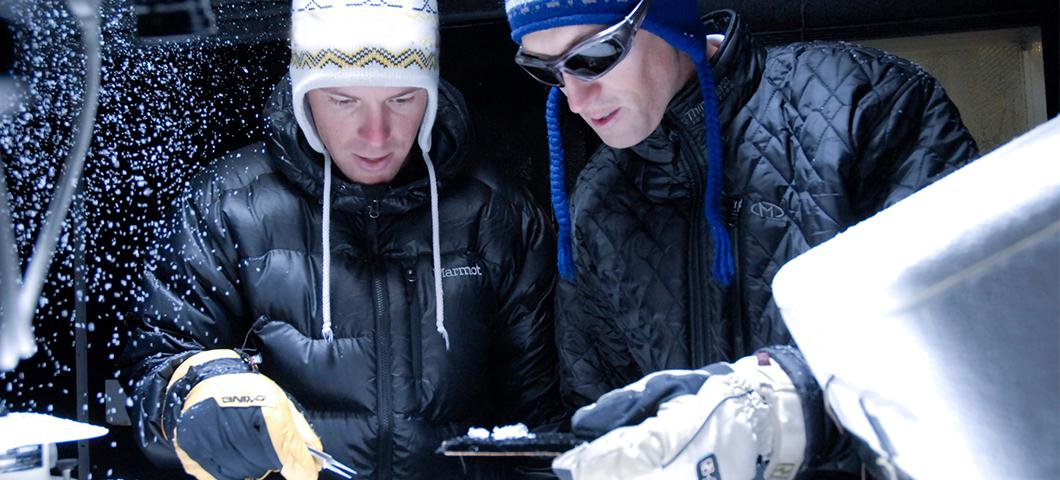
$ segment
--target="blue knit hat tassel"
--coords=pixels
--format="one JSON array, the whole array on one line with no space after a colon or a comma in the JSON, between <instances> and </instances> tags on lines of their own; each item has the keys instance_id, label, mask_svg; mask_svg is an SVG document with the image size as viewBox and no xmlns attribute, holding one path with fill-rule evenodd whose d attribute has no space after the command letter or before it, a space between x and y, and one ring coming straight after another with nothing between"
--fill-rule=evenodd
<instances>
[{"instance_id":1,"label":"blue knit hat tassel","mask_svg":"<svg viewBox=\"0 0 1060 480\"><path fill-rule=\"evenodd\" d=\"M557 265L561 279L574 282L576 269L573 261L572 248L570 209L565 186L565 176L564 153L560 125L560 104L562 93L559 88L554 87L550 90L546 106L546 121L548 136L550 159L550 179L551 199L558 226L557 251Z\"/></svg>"},{"instance_id":2,"label":"blue knit hat tassel","mask_svg":"<svg viewBox=\"0 0 1060 480\"><path fill-rule=\"evenodd\" d=\"M704 104L704 117L706 129L707 170L706 189L704 204L704 213L709 226L714 250L714 259L712 267L712 274L718 282L725 286L730 284L735 270L731 245L728 233L720 212L720 199L723 188L723 150L720 132L720 123L718 119L718 103L715 92L713 73L706 55L697 60L697 72Z\"/></svg>"}]
</instances>

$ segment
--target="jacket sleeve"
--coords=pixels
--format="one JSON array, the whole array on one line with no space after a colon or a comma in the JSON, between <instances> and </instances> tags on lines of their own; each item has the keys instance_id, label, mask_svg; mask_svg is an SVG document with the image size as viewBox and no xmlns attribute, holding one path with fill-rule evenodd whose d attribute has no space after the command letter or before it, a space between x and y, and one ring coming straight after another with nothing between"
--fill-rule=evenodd
<instances>
[{"instance_id":1,"label":"jacket sleeve","mask_svg":"<svg viewBox=\"0 0 1060 480\"><path fill-rule=\"evenodd\" d=\"M127 322L132 333L120 361L122 379L130 398L129 411L138 445L153 462L162 467L180 468L172 443L162 435L160 423L166 386L175 369L188 357L204 350L221 347L231 348L240 346L245 329L232 319L240 319L242 314L235 269L235 244L229 237L218 201L209 201L207 192L199 190L183 194L165 227L168 231L160 243L146 272L137 306Z\"/></svg>"},{"instance_id":2,"label":"jacket sleeve","mask_svg":"<svg viewBox=\"0 0 1060 480\"><path fill-rule=\"evenodd\" d=\"M559 352L559 370L561 396L565 406L572 411L595 402L602 395L612 389L613 381L608 382L605 370L607 365L594 339L594 335L605 335L605 332L593 332L591 326L604 327L586 309L586 305L592 301L591 296L585 295L579 285L559 279L556 297L556 340ZM580 283L587 282L586 271L578 268L578 279Z\"/></svg>"},{"instance_id":3,"label":"jacket sleeve","mask_svg":"<svg viewBox=\"0 0 1060 480\"><path fill-rule=\"evenodd\" d=\"M856 217L860 221L893 204L977 158L978 152L975 142L961 120L957 108L950 100L939 82L919 67L903 59L884 53L872 66L868 93L858 100L852 118L852 131L856 157L844 177Z\"/></svg>"},{"instance_id":4,"label":"jacket sleeve","mask_svg":"<svg viewBox=\"0 0 1060 480\"><path fill-rule=\"evenodd\" d=\"M851 118L852 140L855 154L849 163L841 167L842 178L848 193L852 210L857 221L863 220L892 205L977 158L979 154L974 140L962 122L957 108L950 100L939 82L917 65L892 55L877 53L863 57L874 59L862 69L868 73L863 95L856 100ZM774 347L766 350L777 359L798 387L807 423L807 461L801 478L840 472L859 472L865 446L853 436L843 434L824 412L823 395L801 353L791 347Z\"/></svg>"},{"instance_id":5,"label":"jacket sleeve","mask_svg":"<svg viewBox=\"0 0 1060 480\"><path fill-rule=\"evenodd\" d=\"M553 298L555 283L555 238L550 225L537 207L533 205L527 193L519 190L518 199L505 214L509 221L495 222L515 230L506 238L511 240L503 262L502 276L498 285L498 321L491 347L491 357L496 359L492 374L500 396L497 404L507 406L500 414L499 420L507 423L522 422L537 431L558 429L564 417L559 401L558 390L556 349L554 338Z\"/></svg>"},{"instance_id":6,"label":"jacket sleeve","mask_svg":"<svg viewBox=\"0 0 1060 480\"><path fill-rule=\"evenodd\" d=\"M609 234L601 229L601 222L607 222L584 212L585 205L595 202L593 196L609 195L595 180L612 174L609 165L615 164L615 150L600 148L579 174L576 190L571 195L573 231L572 239L576 277L575 281L558 280L556 298L556 339L560 362L560 392L565 406L572 411L597 401L600 396L616 388L622 387L645 374L635 361L629 349L626 332L620 331L617 322L620 312L616 311L616 286L623 283L615 267L615 257L619 252L609 240Z\"/></svg>"}]
</instances>

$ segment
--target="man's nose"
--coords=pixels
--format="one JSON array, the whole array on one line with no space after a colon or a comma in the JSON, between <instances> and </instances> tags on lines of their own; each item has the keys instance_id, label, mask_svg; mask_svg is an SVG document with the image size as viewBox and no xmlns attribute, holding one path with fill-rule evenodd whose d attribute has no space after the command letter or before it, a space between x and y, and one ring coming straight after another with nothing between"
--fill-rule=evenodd
<instances>
[{"instance_id":1,"label":"man's nose","mask_svg":"<svg viewBox=\"0 0 1060 480\"><path fill-rule=\"evenodd\" d=\"M600 87L596 81L585 81L564 73L563 76L565 87L564 85L563 90L567 98L569 109L576 114L582 114L595 100L598 95Z\"/></svg>"},{"instance_id":2,"label":"man's nose","mask_svg":"<svg viewBox=\"0 0 1060 480\"><path fill-rule=\"evenodd\" d=\"M357 131L358 135L364 142L373 147L381 148L385 146L390 136L390 123L385 113L380 110L373 110L365 113L359 126Z\"/></svg>"}]
</instances>

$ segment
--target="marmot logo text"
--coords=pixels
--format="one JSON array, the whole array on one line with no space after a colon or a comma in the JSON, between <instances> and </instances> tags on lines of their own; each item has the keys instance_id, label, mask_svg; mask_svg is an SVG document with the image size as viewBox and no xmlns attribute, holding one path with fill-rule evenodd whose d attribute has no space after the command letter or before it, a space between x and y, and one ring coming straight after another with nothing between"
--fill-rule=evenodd
<instances>
[{"instance_id":1,"label":"marmot logo text","mask_svg":"<svg viewBox=\"0 0 1060 480\"><path fill-rule=\"evenodd\" d=\"M482 276L481 267L476 265L474 266L467 266L448 268L442 268L442 277L444 278L460 276Z\"/></svg>"}]
</instances>

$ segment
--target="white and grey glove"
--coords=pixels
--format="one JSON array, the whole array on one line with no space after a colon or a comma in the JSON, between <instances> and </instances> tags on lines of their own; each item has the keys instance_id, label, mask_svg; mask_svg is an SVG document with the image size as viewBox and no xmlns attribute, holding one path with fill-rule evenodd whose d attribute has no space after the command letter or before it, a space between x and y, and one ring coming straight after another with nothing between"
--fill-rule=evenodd
<instances>
[{"instance_id":1,"label":"white and grey glove","mask_svg":"<svg viewBox=\"0 0 1060 480\"><path fill-rule=\"evenodd\" d=\"M553 461L553 471L565 480L621 479L718 479L731 480L754 479L763 465L762 479L794 479L804 461L807 441L803 408L799 392L783 368L765 352L729 364L720 363L696 370L672 370L653 373L630 385L603 395L597 402L577 411L571 422L575 433L588 438L599 437L568 452Z\"/></svg>"}]
</instances>

